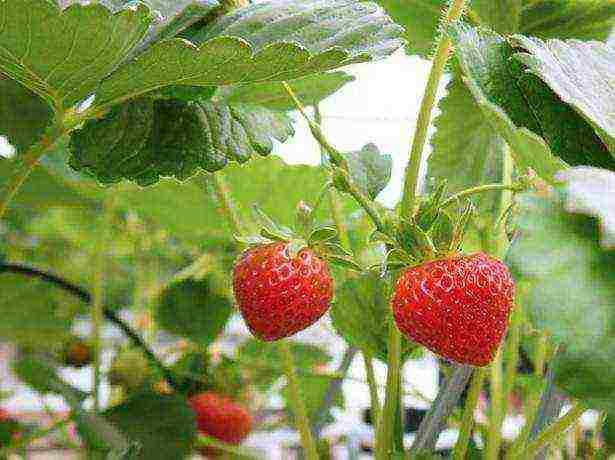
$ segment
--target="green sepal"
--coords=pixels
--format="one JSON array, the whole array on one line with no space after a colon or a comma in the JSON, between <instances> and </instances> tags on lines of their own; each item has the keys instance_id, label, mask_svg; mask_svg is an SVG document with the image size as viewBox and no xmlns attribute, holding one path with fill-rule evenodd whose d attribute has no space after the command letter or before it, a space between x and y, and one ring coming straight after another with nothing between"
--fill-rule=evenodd
<instances>
[{"instance_id":1,"label":"green sepal","mask_svg":"<svg viewBox=\"0 0 615 460\"><path fill-rule=\"evenodd\" d=\"M352 256L352 253L337 243L327 242L319 246L325 253L329 253L334 255L350 257Z\"/></svg>"},{"instance_id":2,"label":"green sepal","mask_svg":"<svg viewBox=\"0 0 615 460\"><path fill-rule=\"evenodd\" d=\"M468 200L466 205L464 209L457 220L456 220L450 247L450 251L455 251L459 250L464 238L465 233L467 229L468 224L474 212L474 207L472 203Z\"/></svg>"},{"instance_id":3,"label":"green sepal","mask_svg":"<svg viewBox=\"0 0 615 460\"><path fill-rule=\"evenodd\" d=\"M414 258L405 251L399 248L395 248L388 251L385 258L385 264L388 266L398 266L396 267L413 265L418 261Z\"/></svg>"},{"instance_id":4,"label":"green sepal","mask_svg":"<svg viewBox=\"0 0 615 460\"><path fill-rule=\"evenodd\" d=\"M266 227L262 227L260 231L260 236L273 241L280 241L285 242L289 241L289 235L281 233L282 232L272 230Z\"/></svg>"},{"instance_id":5,"label":"green sepal","mask_svg":"<svg viewBox=\"0 0 615 460\"><path fill-rule=\"evenodd\" d=\"M396 243L395 239L388 235L379 231L380 230L374 230L370 235L368 239L369 243L376 243L380 242L384 243L388 245L395 245Z\"/></svg>"},{"instance_id":6,"label":"green sepal","mask_svg":"<svg viewBox=\"0 0 615 460\"><path fill-rule=\"evenodd\" d=\"M295 216L296 228L302 236L307 237L313 225L313 213L314 209L304 201L302 200L297 204Z\"/></svg>"},{"instance_id":7,"label":"green sepal","mask_svg":"<svg viewBox=\"0 0 615 460\"><path fill-rule=\"evenodd\" d=\"M421 260L432 257L435 253L435 249L431 239L425 231L412 220L401 220L398 232L398 241L402 248L403 249L416 260Z\"/></svg>"},{"instance_id":8,"label":"green sepal","mask_svg":"<svg viewBox=\"0 0 615 460\"><path fill-rule=\"evenodd\" d=\"M364 269L356 262L352 258L345 256L341 256L329 253L322 256L326 259L326 260L335 265L348 269L360 272Z\"/></svg>"},{"instance_id":9,"label":"green sepal","mask_svg":"<svg viewBox=\"0 0 615 460\"><path fill-rule=\"evenodd\" d=\"M420 205L418 212L415 218L418 226L426 232L429 231L439 215L443 197L445 193L447 185L446 181L442 181L436 188L434 192Z\"/></svg>"},{"instance_id":10,"label":"green sepal","mask_svg":"<svg viewBox=\"0 0 615 460\"><path fill-rule=\"evenodd\" d=\"M268 233L274 236L278 236L282 238L273 238L274 240L278 240L287 241L293 238L293 232L288 228L284 226L278 224L270 217L256 204L254 204L253 209L255 218L262 228L267 230ZM263 234L263 230L261 230L261 234Z\"/></svg>"},{"instance_id":11,"label":"green sepal","mask_svg":"<svg viewBox=\"0 0 615 460\"><path fill-rule=\"evenodd\" d=\"M455 224L451 216L446 211L441 210L431 228L429 233L437 253L445 253L449 251L451 247L453 239L455 227Z\"/></svg>"},{"instance_id":12,"label":"green sepal","mask_svg":"<svg viewBox=\"0 0 615 460\"><path fill-rule=\"evenodd\" d=\"M336 229L332 227L321 227L313 230L310 234L308 238L308 244L311 246L319 243L323 243L335 239L338 233Z\"/></svg>"}]
</instances>

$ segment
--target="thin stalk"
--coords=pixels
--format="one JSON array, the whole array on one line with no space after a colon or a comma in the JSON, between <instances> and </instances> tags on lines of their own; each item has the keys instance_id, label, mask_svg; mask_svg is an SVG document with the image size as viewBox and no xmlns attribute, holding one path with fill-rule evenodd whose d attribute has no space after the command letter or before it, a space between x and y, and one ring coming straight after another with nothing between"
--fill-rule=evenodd
<instances>
[{"instance_id":1,"label":"thin stalk","mask_svg":"<svg viewBox=\"0 0 615 460\"><path fill-rule=\"evenodd\" d=\"M306 408L300 390L300 386L295 367L292 352L288 341L285 340L280 343L280 349L285 367L285 371L288 382L288 386L290 393L290 402L295 419L297 427L301 437L302 445L305 450L307 460L319 460L317 447L312 434Z\"/></svg>"},{"instance_id":2,"label":"thin stalk","mask_svg":"<svg viewBox=\"0 0 615 460\"><path fill-rule=\"evenodd\" d=\"M56 128L49 134L45 134L40 141L33 145L26 153L15 157L14 171L3 189L0 193L0 219L2 219L8 208L12 200L37 165L41 157L55 146L65 133L61 128Z\"/></svg>"},{"instance_id":3,"label":"thin stalk","mask_svg":"<svg viewBox=\"0 0 615 460\"><path fill-rule=\"evenodd\" d=\"M332 163L341 166L345 165L346 161L341 152L331 145L325 137L319 124L310 118L306 111L304 106L287 82L281 82L284 88L296 107L307 122L313 136L324 150L330 155Z\"/></svg>"},{"instance_id":4,"label":"thin stalk","mask_svg":"<svg viewBox=\"0 0 615 460\"><path fill-rule=\"evenodd\" d=\"M395 324L391 321L389 325L388 354L388 365L386 389L386 393L384 407L378 425L378 429L376 443L376 460L388 460L392 452L393 432L394 428L396 411L399 401L401 362L401 335Z\"/></svg>"},{"instance_id":5,"label":"thin stalk","mask_svg":"<svg viewBox=\"0 0 615 460\"><path fill-rule=\"evenodd\" d=\"M453 460L465 460L474 421L474 415L486 373L485 368L480 368L475 371L469 391L464 410L461 426L459 430L459 436L454 449L453 456Z\"/></svg>"},{"instance_id":6,"label":"thin stalk","mask_svg":"<svg viewBox=\"0 0 615 460\"><path fill-rule=\"evenodd\" d=\"M366 373L367 382L369 387L371 404L371 413L372 425L377 433L378 422L381 412L380 403L378 393L378 387L375 376L372 356L368 352L362 351Z\"/></svg>"},{"instance_id":7,"label":"thin stalk","mask_svg":"<svg viewBox=\"0 0 615 460\"><path fill-rule=\"evenodd\" d=\"M409 163L405 172L404 189L401 207L401 216L408 220L412 217L415 205L419 172L423 153L427 138L428 130L431 120L438 88L447 62L449 58L451 47L451 40L447 34L448 26L461 17L467 0L452 0L444 17L443 27L436 50L426 88L421 105L418 117L411 149Z\"/></svg>"},{"instance_id":8,"label":"thin stalk","mask_svg":"<svg viewBox=\"0 0 615 460\"><path fill-rule=\"evenodd\" d=\"M504 418L503 409L503 387L502 364L502 349L500 347L491 365L490 371L491 395L491 410L488 436L485 455L485 459L490 460L495 460L499 458L499 453L501 441L501 426Z\"/></svg>"},{"instance_id":9,"label":"thin stalk","mask_svg":"<svg viewBox=\"0 0 615 460\"><path fill-rule=\"evenodd\" d=\"M348 192L366 212L378 230L387 234L387 230L381 217L377 209L372 200L365 196L356 185L348 173L346 166L346 161L342 154L329 143L324 135L320 126L309 117L303 105L299 100L290 86L284 81L283 86L293 101L296 107L309 124L313 136L322 148L329 153L332 163L337 166L333 171L343 176L344 180L347 184Z\"/></svg>"},{"instance_id":10,"label":"thin stalk","mask_svg":"<svg viewBox=\"0 0 615 460\"><path fill-rule=\"evenodd\" d=\"M511 187L514 168L513 158L511 154L509 146L506 144L503 149L503 162L502 183ZM496 237L495 253L501 257L504 255L509 244L508 238L506 232L506 226L496 223L495 233ZM499 206L500 215L505 215L506 210L511 206L513 195L512 191L504 189L501 194Z\"/></svg>"},{"instance_id":11,"label":"thin stalk","mask_svg":"<svg viewBox=\"0 0 615 460\"><path fill-rule=\"evenodd\" d=\"M443 202L441 206L444 208L459 202L464 198L477 194L492 191L500 191L507 190L515 192L521 190L520 186L516 184L486 184L466 189L451 196Z\"/></svg>"},{"instance_id":12,"label":"thin stalk","mask_svg":"<svg viewBox=\"0 0 615 460\"><path fill-rule=\"evenodd\" d=\"M577 403L562 417L558 420L550 425L545 429L532 441L527 445L524 451L516 458L531 459L551 443L555 441L570 428L574 425L586 410L588 409L586 405L581 403Z\"/></svg>"},{"instance_id":13,"label":"thin stalk","mask_svg":"<svg viewBox=\"0 0 615 460\"><path fill-rule=\"evenodd\" d=\"M244 234L245 230L242 220L232 199L230 193L229 188L224 175L222 172L218 172L212 175L213 179L213 183L218 197L221 208L227 217L234 231L238 236Z\"/></svg>"},{"instance_id":14,"label":"thin stalk","mask_svg":"<svg viewBox=\"0 0 615 460\"><path fill-rule=\"evenodd\" d=\"M93 374L92 378L93 408L95 414L100 410L100 384L102 375L101 366L102 345L101 334L104 318L104 296L105 266L109 234L111 226L113 209L113 195L106 196L103 206L103 213L98 231L98 239L94 256L94 264L92 288L92 304L91 308L92 326L92 331L91 338L93 358Z\"/></svg>"}]
</instances>

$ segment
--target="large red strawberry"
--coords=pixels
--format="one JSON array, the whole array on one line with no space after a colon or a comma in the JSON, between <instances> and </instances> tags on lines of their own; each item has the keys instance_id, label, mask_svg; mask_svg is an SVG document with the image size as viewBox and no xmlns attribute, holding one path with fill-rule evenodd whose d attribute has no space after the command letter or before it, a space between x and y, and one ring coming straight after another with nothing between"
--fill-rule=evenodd
<instances>
[{"instance_id":1,"label":"large red strawberry","mask_svg":"<svg viewBox=\"0 0 615 460\"><path fill-rule=\"evenodd\" d=\"M334 293L333 281L326 262L321 259L311 250L307 248L301 249L294 257L291 253L291 243L277 242L256 247L245 251L236 264L234 271L234 294L244 319L252 333L259 338L266 341L272 341L290 336L310 326L327 312Z\"/></svg>"},{"instance_id":2,"label":"large red strawberry","mask_svg":"<svg viewBox=\"0 0 615 460\"><path fill-rule=\"evenodd\" d=\"M231 445L238 445L248 436L252 429L253 420L249 411L242 405L236 402L232 399L214 392L205 392L195 395L190 399L190 403L196 414L197 428L203 434L214 438ZM216 449L206 448L201 450L204 455L216 456L217 452Z\"/></svg>"},{"instance_id":3,"label":"large red strawberry","mask_svg":"<svg viewBox=\"0 0 615 460\"><path fill-rule=\"evenodd\" d=\"M502 262L483 253L456 257L432 261L409 269L398 279L392 302L393 311L398 328L412 340L421 344L439 355L457 362L479 366L485 366L491 362L507 328L509 314L513 306L514 290L513 280L507 268Z\"/></svg>"}]
</instances>

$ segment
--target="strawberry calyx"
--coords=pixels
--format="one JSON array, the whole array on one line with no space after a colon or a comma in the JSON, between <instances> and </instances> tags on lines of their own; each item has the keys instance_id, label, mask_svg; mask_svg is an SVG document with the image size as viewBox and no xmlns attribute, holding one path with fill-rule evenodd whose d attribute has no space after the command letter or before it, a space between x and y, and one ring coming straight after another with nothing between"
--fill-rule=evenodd
<instances>
[{"instance_id":1,"label":"strawberry calyx","mask_svg":"<svg viewBox=\"0 0 615 460\"><path fill-rule=\"evenodd\" d=\"M277 223L261 209L257 206L254 206L255 215L261 229L257 235L242 236L234 235L235 240L250 247L282 242L288 243L289 258L296 258L302 250L308 248L321 258L335 265L362 272L362 267L353 259L352 254L339 244L338 233L334 227L328 226L318 226L313 221L313 210L305 202L300 202L297 209L297 225L301 229L297 231Z\"/></svg>"}]
</instances>

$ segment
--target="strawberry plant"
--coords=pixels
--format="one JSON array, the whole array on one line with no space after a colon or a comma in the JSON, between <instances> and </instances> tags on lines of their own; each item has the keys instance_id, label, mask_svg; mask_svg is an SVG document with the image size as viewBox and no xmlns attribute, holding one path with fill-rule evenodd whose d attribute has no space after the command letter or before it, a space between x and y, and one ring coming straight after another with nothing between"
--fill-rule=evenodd
<instances>
[{"instance_id":1,"label":"strawberry plant","mask_svg":"<svg viewBox=\"0 0 615 460\"><path fill-rule=\"evenodd\" d=\"M50 413L51 425L24 423L14 411L0 409L0 457L23 455L43 437L90 458L156 460L190 457L265 458L274 454L250 447L251 435L287 427L297 432L283 442L309 460L332 458L331 444L343 444L357 458L350 428L334 439L325 430L351 397L342 390L354 359L361 355L373 427L369 447L377 460L439 458L438 442L445 427L455 431L452 459L607 458L614 453L615 378L615 198L615 47L607 41L615 25L613 0L305 0L140 0L0 0L0 135L12 151L0 159L0 338L12 346L11 371L36 394L59 396L69 413ZM341 68L385 58L396 52L429 59L430 70L418 112L399 200L389 207L376 199L393 177L393 159L371 142L355 152L338 149L335 132L324 135L320 103L355 79ZM411 386L404 365L427 352L438 356L443 381L410 442L404 436L404 396ZM319 165L290 165L270 154L296 134L294 114L304 119L320 151ZM305 341L305 333L329 323L346 349ZM513 436L504 427L510 412L524 415ZM590 409L599 415L590 432L579 420ZM374 365L386 365L386 381L378 382ZM253 338L234 337L238 321ZM77 385L75 371L88 376L89 386Z\"/></svg>"}]
</instances>

